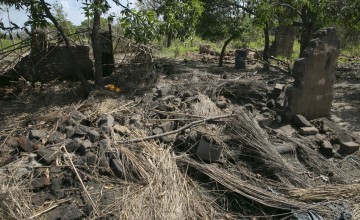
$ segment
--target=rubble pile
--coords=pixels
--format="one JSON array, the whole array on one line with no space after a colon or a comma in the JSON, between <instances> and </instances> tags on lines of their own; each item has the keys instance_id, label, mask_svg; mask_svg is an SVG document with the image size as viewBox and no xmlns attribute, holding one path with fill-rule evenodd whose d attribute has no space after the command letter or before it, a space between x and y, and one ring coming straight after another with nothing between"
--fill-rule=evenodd
<instances>
[{"instance_id":1,"label":"rubble pile","mask_svg":"<svg viewBox=\"0 0 360 220\"><path fill-rule=\"evenodd\" d=\"M24 92L13 100L0 100L3 108L0 117L0 216L5 219L246 219L255 216L271 219L358 219L360 215L359 196L360 165L359 137L342 128L330 118L297 113L296 105L288 99L286 90L293 87L293 79L276 74L259 74L254 66L250 80L247 72L226 72L226 77L197 69L182 73L176 68L184 68L186 61L172 67L170 71L158 73L154 70L137 75L128 70L126 77L134 90L138 84L140 89L133 92L115 93L108 91L94 91L87 100L77 101L70 98L75 84L65 86L58 84L55 91L61 91L63 102L55 102L54 90L49 100L46 94L37 94L42 100L29 99ZM121 88L124 79L117 81L113 78L106 78L109 82ZM42 104L37 109L35 104ZM302 91L304 87L296 87Z\"/></svg>"}]
</instances>

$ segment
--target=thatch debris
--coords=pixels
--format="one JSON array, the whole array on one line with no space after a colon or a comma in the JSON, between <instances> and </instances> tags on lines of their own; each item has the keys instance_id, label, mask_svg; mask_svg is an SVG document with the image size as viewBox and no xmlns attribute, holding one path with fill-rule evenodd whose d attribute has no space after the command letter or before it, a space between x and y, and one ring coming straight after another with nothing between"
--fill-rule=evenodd
<instances>
[{"instance_id":1,"label":"thatch debris","mask_svg":"<svg viewBox=\"0 0 360 220\"><path fill-rule=\"evenodd\" d=\"M152 70L147 72L131 67L124 77L129 80L131 90L123 94L98 91L92 93L88 99L80 100L76 95L80 85L75 83L48 84L32 89L25 85L13 100L0 100L1 109L0 122L0 215L7 219L55 219L65 216L70 219L96 219L101 218L124 219L247 219L251 218L286 219L312 215L328 219L341 215L329 204L341 198L344 204L349 204L356 217L359 190L357 169L349 170L356 167L358 152L351 154L352 158L331 151L325 158L319 150L321 141L327 140L335 151L339 139L329 137L339 136L336 130L312 121L308 122L320 131L317 135L304 136L299 133L299 126L283 119L281 113L282 89L274 95L265 83L247 81L239 78L233 79L196 71L177 76L171 75L164 76ZM196 153L200 140L205 137L215 142L223 149L216 161L203 161ZM106 80L120 87L127 81L116 74ZM350 136L344 136L344 141L357 141ZM27 152L21 145L22 140L28 144ZM260 123L258 115L267 122Z\"/></svg>"}]
</instances>

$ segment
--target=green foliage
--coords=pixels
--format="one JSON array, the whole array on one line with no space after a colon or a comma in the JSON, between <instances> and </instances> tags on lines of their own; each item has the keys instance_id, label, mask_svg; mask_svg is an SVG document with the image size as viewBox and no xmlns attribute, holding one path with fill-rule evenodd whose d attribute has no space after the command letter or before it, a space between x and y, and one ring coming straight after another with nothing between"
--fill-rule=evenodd
<instances>
[{"instance_id":1,"label":"green foliage","mask_svg":"<svg viewBox=\"0 0 360 220\"><path fill-rule=\"evenodd\" d=\"M208 39L212 41L216 41L222 39L228 38L232 36L239 37L241 36L243 32L249 28L249 18L244 10L238 7L234 7L234 1L210 0L203 0L204 6L204 11L197 26L197 33L204 39Z\"/></svg>"},{"instance_id":2,"label":"green foliage","mask_svg":"<svg viewBox=\"0 0 360 220\"><path fill-rule=\"evenodd\" d=\"M67 15L68 16L66 12L64 12L63 6L57 2L52 5L52 13L54 17L63 28L64 30L64 32L67 36L70 35L75 32L76 29L72 22L67 19Z\"/></svg>"},{"instance_id":3,"label":"green foliage","mask_svg":"<svg viewBox=\"0 0 360 220\"><path fill-rule=\"evenodd\" d=\"M162 0L158 9L157 10L157 14L162 16L163 20L160 26L160 30L163 35L168 35L170 34L176 38L183 40L190 37L195 33L196 27L197 22L200 16L203 11L203 4L198 0Z\"/></svg>"},{"instance_id":4,"label":"green foliage","mask_svg":"<svg viewBox=\"0 0 360 220\"><path fill-rule=\"evenodd\" d=\"M137 42L145 44L149 43L159 36L157 33L159 29L160 22L157 17L155 12L151 10L147 11L125 10L122 12L123 16L120 20L120 22L124 30L125 37L132 38Z\"/></svg>"},{"instance_id":5,"label":"green foliage","mask_svg":"<svg viewBox=\"0 0 360 220\"><path fill-rule=\"evenodd\" d=\"M90 17L89 22L87 19L82 21L80 25L79 24L79 28L85 28L83 29L90 28L93 26L93 19L91 18ZM108 19L102 17L101 19L100 17L100 29L105 30L109 29L108 28Z\"/></svg>"}]
</instances>

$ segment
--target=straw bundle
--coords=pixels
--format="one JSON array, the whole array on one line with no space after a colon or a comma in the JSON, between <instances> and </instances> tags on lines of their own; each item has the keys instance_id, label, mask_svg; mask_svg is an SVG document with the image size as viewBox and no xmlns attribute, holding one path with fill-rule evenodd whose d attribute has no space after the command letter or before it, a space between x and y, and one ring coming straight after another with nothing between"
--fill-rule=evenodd
<instances>
[{"instance_id":1,"label":"straw bundle","mask_svg":"<svg viewBox=\"0 0 360 220\"><path fill-rule=\"evenodd\" d=\"M360 184L350 184L348 185L326 185L322 186L303 189L298 188L296 189L292 189L288 191L289 197L290 198L297 199L303 201L311 201L315 202L327 200L325 201L332 201L341 199L348 199L352 201L360 201Z\"/></svg>"},{"instance_id":2,"label":"straw bundle","mask_svg":"<svg viewBox=\"0 0 360 220\"><path fill-rule=\"evenodd\" d=\"M142 175L147 177L143 179L146 183L141 186L135 184L129 185L123 189L122 194L112 206L107 209L116 211L120 219L209 219L213 210L212 206L202 194L199 188L195 184L191 184L190 180L182 174L176 164L174 157L169 151L163 149L154 143L145 142L141 144L143 151L141 154L132 155L132 158L128 157L133 166L125 166L128 171L132 167L139 170L134 172L138 172L142 168ZM120 151L128 156L130 152ZM142 155L140 158L138 155Z\"/></svg>"},{"instance_id":3,"label":"straw bundle","mask_svg":"<svg viewBox=\"0 0 360 220\"><path fill-rule=\"evenodd\" d=\"M227 131L232 138L243 144L244 150L254 154L253 157L258 158L258 164L262 169L274 174L280 181L290 186L299 186L303 187L307 185L301 177L294 171L293 166L286 161L275 149L270 142L268 138L268 134L262 129L261 129L256 120L240 109L236 111L236 115L235 119L228 122L227 125Z\"/></svg>"}]
</instances>

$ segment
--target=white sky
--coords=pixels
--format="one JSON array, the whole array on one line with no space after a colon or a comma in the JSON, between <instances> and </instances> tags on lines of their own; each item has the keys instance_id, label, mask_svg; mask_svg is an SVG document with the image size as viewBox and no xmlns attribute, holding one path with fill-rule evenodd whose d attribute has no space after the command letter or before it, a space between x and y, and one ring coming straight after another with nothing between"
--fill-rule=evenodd
<instances>
[{"instance_id":1,"label":"white sky","mask_svg":"<svg viewBox=\"0 0 360 220\"><path fill-rule=\"evenodd\" d=\"M81 10L82 5L81 0L47 0L46 2L50 3L51 4L55 2L58 2L62 4L65 12L67 13L68 17L68 18L73 24L78 25L84 20L85 20L85 16L82 12L82 8ZM18 26L22 27L25 22L26 22L28 18L26 12L27 11L21 10L23 11L19 11L14 8L10 8L9 10L10 14L10 19L14 24L15 22ZM116 14L114 15L119 15L122 9L120 6L116 6L116 5L113 1L109 0L108 1L111 6L110 12ZM0 19L4 24L6 26L9 24L7 12L0 11ZM122 0L120 1L124 6L128 2L133 3L132 6L133 8L135 0ZM3 10L4 7L5 6L1 5L0 6Z\"/></svg>"}]
</instances>

